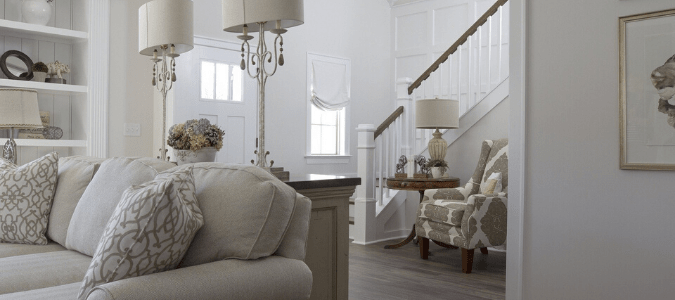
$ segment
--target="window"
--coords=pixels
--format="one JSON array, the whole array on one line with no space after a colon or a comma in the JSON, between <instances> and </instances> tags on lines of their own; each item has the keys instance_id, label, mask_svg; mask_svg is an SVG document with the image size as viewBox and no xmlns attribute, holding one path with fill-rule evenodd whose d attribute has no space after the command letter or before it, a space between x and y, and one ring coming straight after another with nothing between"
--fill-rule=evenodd
<instances>
[{"instance_id":1,"label":"window","mask_svg":"<svg viewBox=\"0 0 675 300\"><path fill-rule=\"evenodd\" d=\"M344 161L338 160L328 161L335 156L348 156L348 151L349 131L348 133L350 90L350 60L313 54L308 54L307 72L308 82L308 140L307 149L308 159L324 157L329 160L318 161L314 160L308 163L345 163L349 160Z\"/></svg>"},{"instance_id":2,"label":"window","mask_svg":"<svg viewBox=\"0 0 675 300\"><path fill-rule=\"evenodd\" d=\"M210 100L231 101L238 102L242 102L242 78L243 72L239 67L239 66L216 62L201 60L201 99Z\"/></svg>"}]
</instances>

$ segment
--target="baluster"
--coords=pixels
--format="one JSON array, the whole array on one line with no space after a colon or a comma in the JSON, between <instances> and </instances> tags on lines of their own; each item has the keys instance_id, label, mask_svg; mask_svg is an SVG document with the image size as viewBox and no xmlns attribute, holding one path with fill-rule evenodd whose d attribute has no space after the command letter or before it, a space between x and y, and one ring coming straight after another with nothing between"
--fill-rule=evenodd
<instances>
[{"instance_id":1,"label":"baluster","mask_svg":"<svg viewBox=\"0 0 675 300\"><path fill-rule=\"evenodd\" d=\"M380 198L377 198L378 204L379 205L383 205L383 149L384 147L383 142L383 138L382 134L379 138L379 148L378 169L379 174L378 179L378 184L379 186L377 196Z\"/></svg>"},{"instance_id":2,"label":"baluster","mask_svg":"<svg viewBox=\"0 0 675 300\"><path fill-rule=\"evenodd\" d=\"M488 32L488 82L488 86L487 90L488 92L492 90L492 81L491 76L492 70L491 66L492 66L492 43L492 17L491 15L488 19L488 27L489 25Z\"/></svg>"},{"instance_id":3,"label":"baluster","mask_svg":"<svg viewBox=\"0 0 675 300\"><path fill-rule=\"evenodd\" d=\"M481 65L482 59L481 61L482 51L482 32L483 26L478 27L478 51L477 56L478 54L477 61L477 95L474 99L474 104L473 102L472 107L475 106L478 101L480 101L481 97L482 74Z\"/></svg>"},{"instance_id":4,"label":"baluster","mask_svg":"<svg viewBox=\"0 0 675 300\"><path fill-rule=\"evenodd\" d=\"M462 49L463 45L458 46L458 99L460 102L460 107L464 107L462 106L466 104L462 101L461 95L462 87L461 88L462 80ZM460 115L462 115L464 111L460 111Z\"/></svg>"},{"instance_id":5,"label":"baluster","mask_svg":"<svg viewBox=\"0 0 675 300\"><path fill-rule=\"evenodd\" d=\"M383 133L383 135L386 140L385 144L386 144L384 151L385 151L385 156L384 167L385 171L383 176L382 174L381 183L383 190L386 190L386 194L388 198L389 194L389 188L385 189L386 179L389 176L390 172L389 173L390 169L389 170L390 164L391 141L391 134L390 136L391 130L390 131L391 124Z\"/></svg>"},{"instance_id":6,"label":"baluster","mask_svg":"<svg viewBox=\"0 0 675 300\"><path fill-rule=\"evenodd\" d=\"M499 48L498 68L498 72L499 70L498 77L498 82L501 82L502 78L501 76L502 74L502 64L503 58L502 49L503 23L503 11L502 7L499 7L499 43L498 50Z\"/></svg>"},{"instance_id":7,"label":"baluster","mask_svg":"<svg viewBox=\"0 0 675 300\"><path fill-rule=\"evenodd\" d=\"M469 110L469 109L473 104L473 79L472 75L473 75L472 69L473 69L472 59L473 53L472 42L473 36L469 36L468 41L468 47L469 51L468 56L468 69L467 67L468 76L467 74L468 80L468 99L465 108L465 112Z\"/></svg>"}]
</instances>

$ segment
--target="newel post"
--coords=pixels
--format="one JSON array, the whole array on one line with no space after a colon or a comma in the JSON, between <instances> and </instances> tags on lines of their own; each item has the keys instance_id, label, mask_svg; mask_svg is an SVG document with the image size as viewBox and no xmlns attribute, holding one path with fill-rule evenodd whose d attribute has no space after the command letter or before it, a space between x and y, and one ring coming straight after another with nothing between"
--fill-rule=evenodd
<instances>
[{"instance_id":1,"label":"newel post","mask_svg":"<svg viewBox=\"0 0 675 300\"><path fill-rule=\"evenodd\" d=\"M371 124L359 124L356 130L358 133L358 160L357 171L358 175L361 179L361 185L357 186L356 191L354 225L354 243L359 244L364 244L375 239L376 231L376 206L374 176L374 154L375 144L374 133L376 129L375 125Z\"/></svg>"}]
</instances>

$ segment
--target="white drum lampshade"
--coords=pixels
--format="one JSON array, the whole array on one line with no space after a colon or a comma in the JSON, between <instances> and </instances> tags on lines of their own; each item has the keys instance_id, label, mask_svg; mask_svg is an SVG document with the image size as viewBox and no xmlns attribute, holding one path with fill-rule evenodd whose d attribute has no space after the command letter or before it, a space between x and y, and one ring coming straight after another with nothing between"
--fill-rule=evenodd
<instances>
[{"instance_id":1,"label":"white drum lampshade","mask_svg":"<svg viewBox=\"0 0 675 300\"><path fill-rule=\"evenodd\" d=\"M428 148L431 160L444 160L447 150L447 143L442 137L442 135L438 129L454 129L459 128L459 101L455 100L441 99L426 99L416 101L416 128L423 129L437 129L433 134L434 138L429 141Z\"/></svg>"},{"instance_id":2,"label":"white drum lampshade","mask_svg":"<svg viewBox=\"0 0 675 300\"><path fill-rule=\"evenodd\" d=\"M2 88L0 91L0 128L43 128L39 112L37 90L10 88Z\"/></svg>"},{"instance_id":3,"label":"white drum lampshade","mask_svg":"<svg viewBox=\"0 0 675 300\"><path fill-rule=\"evenodd\" d=\"M304 23L304 7L303 0L222 0L223 18L223 30L229 32L241 33L243 30L243 25L248 25L248 32L257 32L259 29L258 22L267 22L264 27L265 32L276 28L276 21L280 21L280 28L290 28Z\"/></svg>"},{"instance_id":4,"label":"white drum lampshade","mask_svg":"<svg viewBox=\"0 0 675 300\"><path fill-rule=\"evenodd\" d=\"M175 54L180 54L192 50L194 46L193 15L193 1L189 0L155 0L144 4L139 9L139 53L143 55L152 56L155 49L161 53L160 47L164 45L175 45Z\"/></svg>"}]
</instances>

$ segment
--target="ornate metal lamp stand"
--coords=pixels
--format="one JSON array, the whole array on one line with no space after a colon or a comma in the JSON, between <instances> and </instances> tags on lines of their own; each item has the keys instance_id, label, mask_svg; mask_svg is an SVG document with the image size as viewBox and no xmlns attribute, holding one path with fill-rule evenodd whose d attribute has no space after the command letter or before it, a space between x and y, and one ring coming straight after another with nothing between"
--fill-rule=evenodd
<instances>
[{"instance_id":1,"label":"ornate metal lamp stand","mask_svg":"<svg viewBox=\"0 0 675 300\"><path fill-rule=\"evenodd\" d=\"M169 53L166 52L169 50L169 45L163 45L159 48L162 50L161 58L158 58L158 51L154 50L152 59L150 60L154 62L152 83L162 95L163 99L162 106L163 104L162 141L162 148L159 149L161 155L156 158L163 160L168 160L166 145L166 99L168 91L172 88L173 84L176 80L175 67L175 58L180 56L175 51L175 46L171 44L171 49Z\"/></svg>"}]
</instances>

